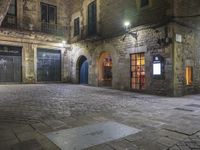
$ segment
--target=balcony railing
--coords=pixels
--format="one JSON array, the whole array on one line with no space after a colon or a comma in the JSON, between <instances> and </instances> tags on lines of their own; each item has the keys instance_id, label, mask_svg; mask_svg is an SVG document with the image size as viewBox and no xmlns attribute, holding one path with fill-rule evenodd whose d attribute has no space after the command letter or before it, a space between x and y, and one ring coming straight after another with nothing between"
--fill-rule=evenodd
<instances>
[{"instance_id":1,"label":"balcony railing","mask_svg":"<svg viewBox=\"0 0 200 150\"><path fill-rule=\"evenodd\" d=\"M100 35L101 32L97 29L97 25L94 30L89 31L88 29L88 25L86 25L82 27L81 30L81 34L80 32L81 39L88 40L95 40L101 38L101 33Z\"/></svg>"},{"instance_id":2,"label":"balcony railing","mask_svg":"<svg viewBox=\"0 0 200 150\"><path fill-rule=\"evenodd\" d=\"M25 31L39 32L53 35L60 36L66 36L67 34L67 27L56 24L52 24L44 22L40 22L37 24L27 24L29 25L21 24L19 26L19 22L18 24L12 20L8 18L5 18L5 19L2 25L3 28L8 28L16 30Z\"/></svg>"},{"instance_id":3,"label":"balcony railing","mask_svg":"<svg viewBox=\"0 0 200 150\"><path fill-rule=\"evenodd\" d=\"M67 28L66 27L55 24L52 24L41 22L40 31L41 32L49 34L54 34L60 36L65 36L66 34Z\"/></svg>"}]
</instances>

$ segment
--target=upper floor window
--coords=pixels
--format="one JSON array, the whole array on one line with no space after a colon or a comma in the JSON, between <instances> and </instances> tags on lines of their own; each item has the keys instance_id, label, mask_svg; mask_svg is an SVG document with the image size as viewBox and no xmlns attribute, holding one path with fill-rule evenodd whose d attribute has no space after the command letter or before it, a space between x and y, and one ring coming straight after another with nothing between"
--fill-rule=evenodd
<instances>
[{"instance_id":1,"label":"upper floor window","mask_svg":"<svg viewBox=\"0 0 200 150\"><path fill-rule=\"evenodd\" d=\"M141 2L140 7L144 7L149 5L149 0L141 0Z\"/></svg>"},{"instance_id":2,"label":"upper floor window","mask_svg":"<svg viewBox=\"0 0 200 150\"><path fill-rule=\"evenodd\" d=\"M57 7L55 6L43 3L41 3L41 21L45 23L54 24L58 23L57 22Z\"/></svg>"},{"instance_id":3,"label":"upper floor window","mask_svg":"<svg viewBox=\"0 0 200 150\"><path fill-rule=\"evenodd\" d=\"M74 36L76 36L80 34L80 20L81 19L77 18L75 19L74 20Z\"/></svg>"},{"instance_id":4,"label":"upper floor window","mask_svg":"<svg viewBox=\"0 0 200 150\"><path fill-rule=\"evenodd\" d=\"M2 25L5 26L11 27L9 26L13 27L11 26L16 26L17 22L17 4L16 0L11 0L11 4L10 5L6 16L4 20Z\"/></svg>"},{"instance_id":5,"label":"upper floor window","mask_svg":"<svg viewBox=\"0 0 200 150\"><path fill-rule=\"evenodd\" d=\"M91 2L88 6L88 35L95 35L96 34L97 26L96 28L97 24L97 14L96 10L97 12L96 7L96 1Z\"/></svg>"}]
</instances>

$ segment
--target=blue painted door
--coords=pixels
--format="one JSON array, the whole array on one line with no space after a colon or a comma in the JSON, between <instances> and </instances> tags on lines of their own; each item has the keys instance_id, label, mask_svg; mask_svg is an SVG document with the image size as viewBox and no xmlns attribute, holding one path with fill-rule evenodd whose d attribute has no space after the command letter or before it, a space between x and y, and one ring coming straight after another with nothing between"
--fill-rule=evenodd
<instances>
[{"instance_id":1,"label":"blue painted door","mask_svg":"<svg viewBox=\"0 0 200 150\"><path fill-rule=\"evenodd\" d=\"M80 67L80 84L88 84L88 62L89 61L85 60Z\"/></svg>"}]
</instances>

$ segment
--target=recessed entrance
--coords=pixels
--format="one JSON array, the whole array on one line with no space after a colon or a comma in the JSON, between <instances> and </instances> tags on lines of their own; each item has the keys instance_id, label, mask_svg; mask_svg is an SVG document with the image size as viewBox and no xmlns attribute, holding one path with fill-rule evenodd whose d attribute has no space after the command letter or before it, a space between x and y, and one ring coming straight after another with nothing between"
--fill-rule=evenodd
<instances>
[{"instance_id":1,"label":"recessed entrance","mask_svg":"<svg viewBox=\"0 0 200 150\"><path fill-rule=\"evenodd\" d=\"M139 53L135 54L131 54L131 88L134 90L144 90L145 88L145 54L143 53Z\"/></svg>"},{"instance_id":2,"label":"recessed entrance","mask_svg":"<svg viewBox=\"0 0 200 150\"><path fill-rule=\"evenodd\" d=\"M22 80L22 49L21 47L17 47L9 46L0 45L0 82L21 82Z\"/></svg>"},{"instance_id":3,"label":"recessed entrance","mask_svg":"<svg viewBox=\"0 0 200 150\"><path fill-rule=\"evenodd\" d=\"M59 50L54 50L42 49L38 49L37 56L37 81L40 82L50 82L61 81L61 51Z\"/></svg>"},{"instance_id":4,"label":"recessed entrance","mask_svg":"<svg viewBox=\"0 0 200 150\"><path fill-rule=\"evenodd\" d=\"M99 61L99 86L106 86L111 87L112 85L112 58L110 54L107 52L105 52L101 54Z\"/></svg>"},{"instance_id":5,"label":"recessed entrance","mask_svg":"<svg viewBox=\"0 0 200 150\"><path fill-rule=\"evenodd\" d=\"M78 63L78 70L77 68L78 73L78 77L80 85L81 84L88 84L88 68L89 64L88 66L88 61L86 57L85 56L81 56L78 60L77 65Z\"/></svg>"}]
</instances>

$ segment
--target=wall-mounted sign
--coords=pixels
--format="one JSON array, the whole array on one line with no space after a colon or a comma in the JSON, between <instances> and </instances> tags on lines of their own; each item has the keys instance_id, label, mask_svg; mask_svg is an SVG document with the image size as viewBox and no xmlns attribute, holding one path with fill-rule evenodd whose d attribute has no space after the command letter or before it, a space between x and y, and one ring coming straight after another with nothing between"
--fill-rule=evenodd
<instances>
[{"instance_id":1,"label":"wall-mounted sign","mask_svg":"<svg viewBox=\"0 0 200 150\"><path fill-rule=\"evenodd\" d=\"M161 63L155 63L157 64L153 64L153 75L161 75Z\"/></svg>"},{"instance_id":2,"label":"wall-mounted sign","mask_svg":"<svg viewBox=\"0 0 200 150\"><path fill-rule=\"evenodd\" d=\"M176 42L182 43L182 35L178 34L176 34Z\"/></svg>"},{"instance_id":3,"label":"wall-mounted sign","mask_svg":"<svg viewBox=\"0 0 200 150\"><path fill-rule=\"evenodd\" d=\"M153 56L153 77L156 78L163 78L164 76L164 58L160 55L157 55Z\"/></svg>"}]
</instances>

